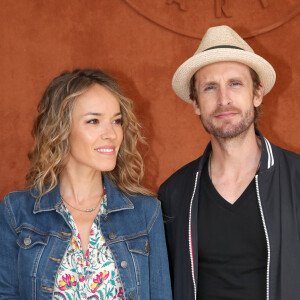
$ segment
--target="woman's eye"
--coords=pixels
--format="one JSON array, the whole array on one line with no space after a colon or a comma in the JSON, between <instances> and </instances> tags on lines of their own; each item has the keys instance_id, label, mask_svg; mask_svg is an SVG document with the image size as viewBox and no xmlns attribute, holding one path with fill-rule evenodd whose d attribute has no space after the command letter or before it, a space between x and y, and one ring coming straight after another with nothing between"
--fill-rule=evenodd
<instances>
[{"instance_id":1,"label":"woman's eye","mask_svg":"<svg viewBox=\"0 0 300 300\"><path fill-rule=\"evenodd\" d=\"M113 124L122 125L123 123L123 119L121 118L119 118L115 120L114 119Z\"/></svg>"},{"instance_id":2,"label":"woman's eye","mask_svg":"<svg viewBox=\"0 0 300 300\"><path fill-rule=\"evenodd\" d=\"M99 120L97 119L93 119L86 122L89 124L98 124L99 122Z\"/></svg>"}]
</instances>

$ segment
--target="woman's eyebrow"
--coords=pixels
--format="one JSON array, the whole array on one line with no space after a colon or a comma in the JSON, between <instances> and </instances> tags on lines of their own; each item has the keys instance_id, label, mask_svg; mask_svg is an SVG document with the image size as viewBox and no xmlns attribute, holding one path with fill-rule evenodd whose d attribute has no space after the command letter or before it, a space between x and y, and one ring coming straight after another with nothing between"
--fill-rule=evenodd
<instances>
[{"instance_id":1,"label":"woman's eyebrow","mask_svg":"<svg viewBox=\"0 0 300 300\"><path fill-rule=\"evenodd\" d=\"M93 112L89 112L83 115L86 116L91 115L96 116L102 116L103 114L104 113ZM121 115L121 112L118 112L113 115L115 116Z\"/></svg>"}]
</instances>

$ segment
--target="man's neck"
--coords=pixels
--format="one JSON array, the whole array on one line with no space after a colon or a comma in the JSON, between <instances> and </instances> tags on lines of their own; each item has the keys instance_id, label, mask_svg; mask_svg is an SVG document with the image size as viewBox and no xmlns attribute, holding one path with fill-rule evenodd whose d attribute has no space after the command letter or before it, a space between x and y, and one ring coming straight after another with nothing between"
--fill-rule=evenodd
<instances>
[{"instance_id":1,"label":"man's neck","mask_svg":"<svg viewBox=\"0 0 300 300\"><path fill-rule=\"evenodd\" d=\"M230 170L238 172L240 168L241 169L247 169L252 168L257 166L260 160L261 152L261 144L260 140L256 135L254 129L251 128L246 132L240 136L228 139L220 139L211 135L212 155L211 159L217 169Z\"/></svg>"},{"instance_id":2,"label":"man's neck","mask_svg":"<svg viewBox=\"0 0 300 300\"><path fill-rule=\"evenodd\" d=\"M213 184L220 194L230 203L234 203L252 180L259 167L261 152L261 144L259 139L255 134L254 130L253 130L242 137L235 138L221 142L214 137L211 138L212 148L212 152L209 163L209 173Z\"/></svg>"}]
</instances>

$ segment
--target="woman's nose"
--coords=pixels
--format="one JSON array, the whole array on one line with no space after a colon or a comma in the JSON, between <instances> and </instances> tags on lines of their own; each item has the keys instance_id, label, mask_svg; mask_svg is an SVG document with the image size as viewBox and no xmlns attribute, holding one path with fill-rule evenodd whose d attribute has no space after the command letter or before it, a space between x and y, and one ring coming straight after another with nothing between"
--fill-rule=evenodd
<instances>
[{"instance_id":1,"label":"woman's nose","mask_svg":"<svg viewBox=\"0 0 300 300\"><path fill-rule=\"evenodd\" d=\"M116 134L115 130L113 126L113 124L106 124L104 127L102 134L102 137L108 139L112 139L116 138Z\"/></svg>"}]
</instances>

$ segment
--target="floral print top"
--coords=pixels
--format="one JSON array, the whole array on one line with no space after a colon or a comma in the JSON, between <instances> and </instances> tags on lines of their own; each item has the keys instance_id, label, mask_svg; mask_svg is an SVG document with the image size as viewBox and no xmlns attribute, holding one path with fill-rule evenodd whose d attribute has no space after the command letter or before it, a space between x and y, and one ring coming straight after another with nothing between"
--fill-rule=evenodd
<instances>
[{"instance_id":1,"label":"floral print top","mask_svg":"<svg viewBox=\"0 0 300 300\"><path fill-rule=\"evenodd\" d=\"M87 299L100 300L125 299L122 285L119 273L113 256L103 237L99 224L99 215L105 213L107 206L107 197L105 189L103 199L99 212L94 221L91 228L88 248L84 257L81 245L79 233L73 218L68 210L64 205L64 213L73 231L73 236L59 267L54 288L53 300L72 299Z\"/></svg>"}]
</instances>

